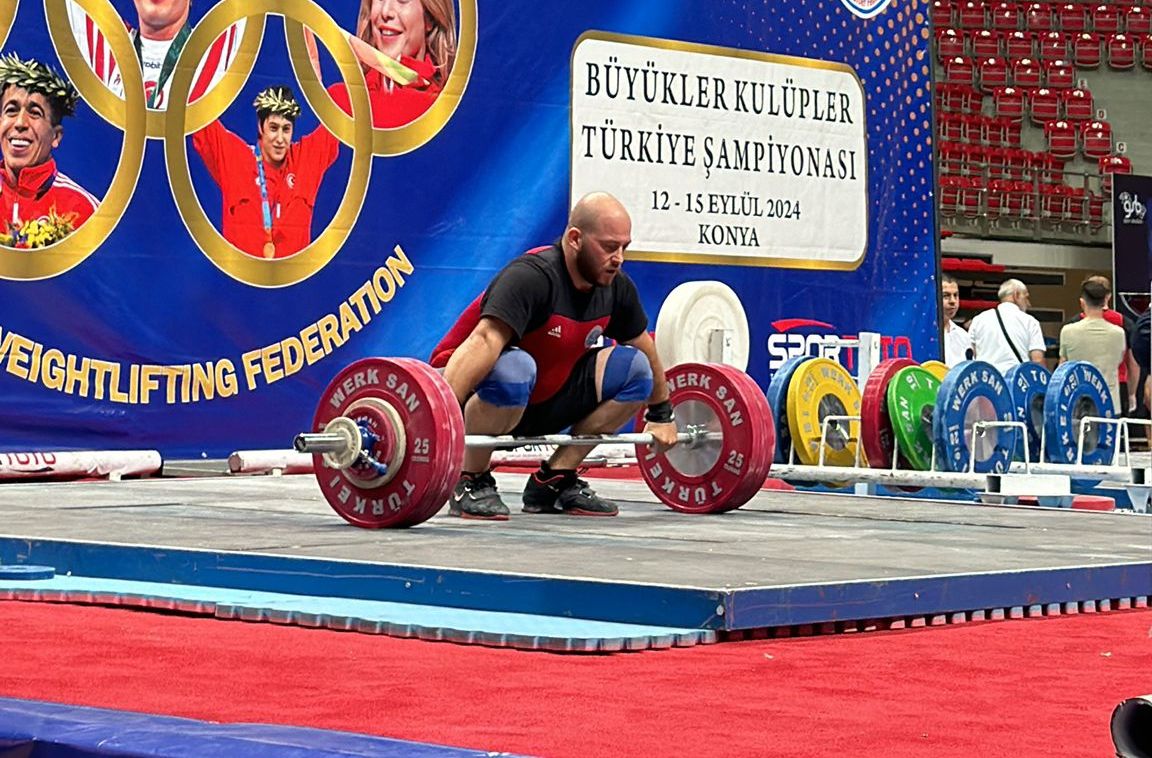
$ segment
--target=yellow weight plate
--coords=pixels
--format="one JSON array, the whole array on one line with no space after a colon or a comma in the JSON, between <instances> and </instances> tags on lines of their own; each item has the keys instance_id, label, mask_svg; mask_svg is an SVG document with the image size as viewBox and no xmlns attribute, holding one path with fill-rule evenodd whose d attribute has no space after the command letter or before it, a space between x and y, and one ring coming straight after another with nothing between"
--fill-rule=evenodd
<instances>
[{"instance_id":1,"label":"yellow weight plate","mask_svg":"<svg viewBox=\"0 0 1152 758\"><path fill-rule=\"evenodd\" d=\"M944 363L940 361L931 360L921 364L921 368L926 370L936 377L939 381L943 381L949 371L949 367Z\"/></svg>"},{"instance_id":2,"label":"yellow weight plate","mask_svg":"<svg viewBox=\"0 0 1152 758\"><path fill-rule=\"evenodd\" d=\"M815 465L819 464L822 423L828 416L860 416L861 394L851 374L837 362L826 358L817 358L801 364L794 373L788 389L787 406L788 421L797 458L802 464ZM824 464L834 466L854 466L860 431L858 420L829 422L825 445Z\"/></svg>"}]
</instances>

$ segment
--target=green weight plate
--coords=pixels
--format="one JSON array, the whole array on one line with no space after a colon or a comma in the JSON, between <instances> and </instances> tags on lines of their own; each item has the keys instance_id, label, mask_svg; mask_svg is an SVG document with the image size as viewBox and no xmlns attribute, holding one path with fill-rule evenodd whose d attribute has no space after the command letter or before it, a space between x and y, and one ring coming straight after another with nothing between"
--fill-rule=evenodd
<instances>
[{"instance_id":1,"label":"green weight plate","mask_svg":"<svg viewBox=\"0 0 1152 758\"><path fill-rule=\"evenodd\" d=\"M914 470L929 470L932 466L932 418L941 381L930 371L919 366L910 366L899 370L888 384L887 395L888 410L895 438L901 452Z\"/></svg>"}]
</instances>

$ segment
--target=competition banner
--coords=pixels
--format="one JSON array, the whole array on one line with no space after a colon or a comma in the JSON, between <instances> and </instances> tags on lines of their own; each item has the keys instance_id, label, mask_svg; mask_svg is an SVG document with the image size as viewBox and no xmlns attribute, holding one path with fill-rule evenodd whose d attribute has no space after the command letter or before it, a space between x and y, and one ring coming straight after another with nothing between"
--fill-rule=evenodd
<instances>
[{"instance_id":1,"label":"competition banner","mask_svg":"<svg viewBox=\"0 0 1152 758\"><path fill-rule=\"evenodd\" d=\"M1115 292L1148 294L1152 279L1152 221L1149 217L1149 207L1152 203L1152 177L1133 175L1114 175L1113 180L1113 206L1112 210L1113 226L1114 284Z\"/></svg>"},{"instance_id":2,"label":"competition banner","mask_svg":"<svg viewBox=\"0 0 1152 758\"><path fill-rule=\"evenodd\" d=\"M836 343L864 329L884 334L886 354L938 358L928 6L920 2L805 0L801 2L592 0L583 3L451 0L0 0L0 433L0 452L157 448L169 457L222 457L237 449L289 447L293 434L308 427L323 387L349 362L370 355L426 357L460 313L510 259L562 235L569 207L589 190L615 193L633 216L633 239L625 268L637 283L651 326L670 291L686 281L722 281L736 293L749 319L748 372L762 385L793 354L823 354L853 368L854 354Z\"/></svg>"}]
</instances>

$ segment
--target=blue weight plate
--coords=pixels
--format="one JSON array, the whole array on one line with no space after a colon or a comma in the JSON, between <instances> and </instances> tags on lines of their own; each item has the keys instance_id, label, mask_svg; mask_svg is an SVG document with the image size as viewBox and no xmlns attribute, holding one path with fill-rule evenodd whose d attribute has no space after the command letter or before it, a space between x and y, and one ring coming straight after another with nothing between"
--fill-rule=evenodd
<instances>
[{"instance_id":1,"label":"blue weight plate","mask_svg":"<svg viewBox=\"0 0 1152 758\"><path fill-rule=\"evenodd\" d=\"M1081 361L1073 361L1061 365L1053 373L1046 392L1044 407L1047 460L1052 463L1076 463L1080 432L1080 419L1089 416L1111 418L1115 416L1113 401L1102 373L1092 364ZM1090 425L1084 436L1084 449L1082 462L1087 465L1109 465L1112 461L1116 443L1116 426L1110 425Z\"/></svg>"},{"instance_id":2,"label":"blue weight plate","mask_svg":"<svg viewBox=\"0 0 1152 758\"><path fill-rule=\"evenodd\" d=\"M52 579L55 575L54 567L39 565L0 565L0 580L33 580Z\"/></svg>"},{"instance_id":3,"label":"blue weight plate","mask_svg":"<svg viewBox=\"0 0 1152 758\"><path fill-rule=\"evenodd\" d=\"M1015 421L1015 416L1010 394L1003 376L993 365L982 361L966 361L951 369L941 384L933 420L933 433L940 467L947 471L962 472L968 470L970 455L975 455L975 471L979 473L1002 472L1009 468L1019 435L1017 429L1005 428L988 429L973 442L974 424L979 421Z\"/></svg>"},{"instance_id":4,"label":"blue weight plate","mask_svg":"<svg viewBox=\"0 0 1152 758\"><path fill-rule=\"evenodd\" d=\"M795 371L805 362L814 358L810 354L787 359L774 373L766 391L766 395L772 414L776 429L776 443L773 461L777 463L787 463L792 444L787 411L788 388Z\"/></svg>"},{"instance_id":5,"label":"blue weight plate","mask_svg":"<svg viewBox=\"0 0 1152 758\"><path fill-rule=\"evenodd\" d=\"M1018 440L1015 453L1015 460L1025 461L1025 445L1027 445L1028 460L1034 463L1040 461L1040 448L1044 422L1044 405L1051 374L1046 368L1036 363L1028 362L1013 367L1004 375L1014 407L1016 420L1021 421L1028 427L1027 441L1022 438Z\"/></svg>"}]
</instances>

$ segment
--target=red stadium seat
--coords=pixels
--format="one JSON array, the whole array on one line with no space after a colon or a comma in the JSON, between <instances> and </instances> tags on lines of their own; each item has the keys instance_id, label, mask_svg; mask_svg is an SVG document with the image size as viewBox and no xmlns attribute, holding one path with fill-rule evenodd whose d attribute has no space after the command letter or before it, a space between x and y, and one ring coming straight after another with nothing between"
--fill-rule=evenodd
<instances>
[{"instance_id":1,"label":"red stadium seat","mask_svg":"<svg viewBox=\"0 0 1152 758\"><path fill-rule=\"evenodd\" d=\"M1087 6L1077 2L1063 3L1055 8L1059 29L1067 33L1076 33L1088 30L1088 19Z\"/></svg>"},{"instance_id":2,"label":"red stadium seat","mask_svg":"<svg viewBox=\"0 0 1152 758\"><path fill-rule=\"evenodd\" d=\"M1039 88L1032 93L1030 105L1030 121L1037 125L1042 125L1048 122L1058 120L1061 115L1061 98L1058 92L1048 88Z\"/></svg>"},{"instance_id":3,"label":"red stadium seat","mask_svg":"<svg viewBox=\"0 0 1152 758\"><path fill-rule=\"evenodd\" d=\"M1008 31L1018 29L1022 18L1020 7L1014 2L1007 0L1001 0L992 5L989 12L991 28L1000 31Z\"/></svg>"},{"instance_id":4,"label":"red stadium seat","mask_svg":"<svg viewBox=\"0 0 1152 758\"><path fill-rule=\"evenodd\" d=\"M1101 39L1098 34L1091 32L1082 32L1073 38L1073 61L1077 67L1090 68L1097 68L1102 60L1101 45Z\"/></svg>"},{"instance_id":5,"label":"red stadium seat","mask_svg":"<svg viewBox=\"0 0 1152 758\"><path fill-rule=\"evenodd\" d=\"M978 59L983 58L996 57L1000 55L1000 51L1001 41L998 33L987 29L981 29L970 34L969 39L969 46L973 57Z\"/></svg>"},{"instance_id":6,"label":"red stadium seat","mask_svg":"<svg viewBox=\"0 0 1152 758\"><path fill-rule=\"evenodd\" d=\"M985 172L986 160L985 147L976 144L962 146L962 151L964 156L961 168L961 174L965 176L974 177L983 177Z\"/></svg>"},{"instance_id":7,"label":"red stadium seat","mask_svg":"<svg viewBox=\"0 0 1152 758\"><path fill-rule=\"evenodd\" d=\"M1070 35L1060 31L1050 31L1042 33L1037 36L1039 48L1039 57L1044 60L1057 59L1063 59L1068 57L1070 42Z\"/></svg>"},{"instance_id":8,"label":"red stadium seat","mask_svg":"<svg viewBox=\"0 0 1152 758\"><path fill-rule=\"evenodd\" d=\"M964 137L964 124L962 120L963 116L959 114L951 114L945 113L940 115L937 122L940 138L943 140L958 143L962 142Z\"/></svg>"},{"instance_id":9,"label":"red stadium seat","mask_svg":"<svg viewBox=\"0 0 1152 758\"><path fill-rule=\"evenodd\" d=\"M1111 34L1123 31L1121 10L1118 6L1105 4L1094 6L1091 12L1092 24L1094 31L1100 34Z\"/></svg>"},{"instance_id":10,"label":"red stadium seat","mask_svg":"<svg viewBox=\"0 0 1152 758\"><path fill-rule=\"evenodd\" d=\"M1008 86L997 88L993 93L994 112L997 117L1011 119L1018 122L1022 120L1025 112L1026 100L1025 92L1015 87Z\"/></svg>"},{"instance_id":11,"label":"red stadium seat","mask_svg":"<svg viewBox=\"0 0 1152 758\"><path fill-rule=\"evenodd\" d=\"M1086 157L1097 159L1112 154L1112 128L1108 121L1094 120L1082 123L1080 134L1083 152Z\"/></svg>"},{"instance_id":12,"label":"red stadium seat","mask_svg":"<svg viewBox=\"0 0 1152 758\"><path fill-rule=\"evenodd\" d=\"M1050 153L1044 152L1037 152L1032 155L1031 168L1033 178L1037 181L1047 184L1058 184L1064 181L1064 162Z\"/></svg>"},{"instance_id":13,"label":"red stadium seat","mask_svg":"<svg viewBox=\"0 0 1152 758\"><path fill-rule=\"evenodd\" d=\"M931 12L931 19L933 27L939 28L952 26L955 20L953 6L950 0L933 0Z\"/></svg>"},{"instance_id":14,"label":"red stadium seat","mask_svg":"<svg viewBox=\"0 0 1152 758\"><path fill-rule=\"evenodd\" d=\"M1141 64L1144 69L1152 71L1152 33L1143 36L1140 41L1141 55Z\"/></svg>"},{"instance_id":15,"label":"red stadium seat","mask_svg":"<svg viewBox=\"0 0 1152 758\"><path fill-rule=\"evenodd\" d=\"M1074 158L1077 152L1077 131L1074 125L1065 120L1048 121L1044 126L1044 132L1048 147L1048 151L1054 156L1065 159Z\"/></svg>"},{"instance_id":16,"label":"red stadium seat","mask_svg":"<svg viewBox=\"0 0 1152 758\"><path fill-rule=\"evenodd\" d=\"M1044 65L1046 86L1051 89L1065 89L1073 87L1075 83L1075 70L1073 65L1070 61L1062 59L1046 61Z\"/></svg>"},{"instance_id":17,"label":"red stadium seat","mask_svg":"<svg viewBox=\"0 0 1152 758\"><path fill-rule=\"evenodd\" d=\"M986 145L997 148L1017 146L1010 141L1012 140L1011 127L1015 123L1007 119L1000 119L993 117L983 119L983 141Z\"/></svg>"},{"instance_id":18,"label":"red stadium seat","mask_svg":"<svg viewBox=\"0 0 1152 758\"><path fill-rule=\"evenodd\" d=\"M987 174L988 178L994 180L998 179L1003 180L1008 180L1012 179L1012 175L1009 169L1008 163L1010 152L1015 148L1005 147L990 147L985 150L985 154L987 165Z\"/></svg>"},{"instance_id":19,"label":"red stadium seat","mask_svg":"<svg viewBox=\"0 0 1152 758\"><path fill-rule=\"evenodd\" d=\"M1063 96L1064 117L1070 121L1082 121L1091 119L1095 116L1093 96L1089 90L1077 88L1064 91Z\"/></svg>"},{"instance_id":20,"label":"red stadium seat","mask_svg":"<svg viewBox=\"0 0 1152 758\"><path fill-rule=\"evenodd\" d=\"M1068 186L1064 193L1067 198L1065 213L1065 218L1066 222L1077 225L1082 225L1087 223L1088 215L1085 190L1081 187L1076 187Z\"/></svg>"},{"instance_id":21,"label":"red stadium seat","mask_svg":"<svg viewBox=\"0 0 1152 758\"><path fill-rule=\"evenodd\" d=\"M1088 223L1094 231L1103 227L1104 223L1105 196L1101 193L1089 192L1087 199L1087 205Z\"/></svg>"},{"instance_id":22,"label":"red stadium seat","mask_svg":"<svg viewBox=\"0 0 1152 758\"><path fill-rule=\"evenodd\" d=\"M1114 34L1108 39L1108 66L1113 69L1122 70L1133 68L1135 64L1136 53L1134 41L1131 37L1125 34ZM1147 48L1144 55L1147 56Z\"/></svg>"},{"instance_id":23,"label":"red stadium seat","mask_svg":"<svg viewBox=\"0 0 1152 758\"><path fill-rule=\"evenodd\" d=\"M1010 149L1005 151L1005 157L1007 173L1013 179L1017 181L1022 181L1029 170L1031 160L1031 155L1030 151L1019 149Z\"/></svg>"},{"instance_id":24,"label":"red stadium seat","mask_svg":"<svg viewBox=\"0 0 1152 758\"><path fill-rule=\"evenodd\" d=\"M1061 224L1067 221L1069 217L1069 210L1071 187L1060 184L1039 184L1040 196L1040 219L1055 224Z\"/></svg>"},{"instance_id":25,"label":"red stadium seat","mask_svg":"<svg viewBox=\"0 0 1152 758\"><path fill-rule=\"evenodd\" d=\"M1028 5L1025 11L1025 28L1032 32L1044 32L1054 28L1054 19L1051 6L1047 3L1035 2Z\"/></svg>"},{"instance_id":26,"label":"red stadium seat","mask_svg":"<svg viewBox=\"0 0 1152 758\"><path fill-rule=\"evenodd\" d=\"M973 144L977 144L983 142L985 138L984 133L984 117L976 113L960 116L962 141Z\"/></svg>"},{"instance_id":27,"label":"red stadium seat","mask_svg":"<svg viewBox=\"0 0 1152 758\"><path fill-rule=\"evenodd\" d=\"M1110 195L1112 184L1112 174L1132 174L1132 161L1125 156L1121 155L1109 155L1100 157L1098 160L1099 171L1101 175L1101 187L1104 193Z\"/></svg>"},{"instance_id":28,"label":"red stadium seat","mask_svg":"<svg viewBox=\"0 0 1152 758\"><path fill-rule=\"evenodd\" d=\"M939 181L940 187L940 214L947 216L956 216L958 212L960 189L960 184L966 180L962 177L954 176L941 176Z\"/></svg>"},{"instance_id":29,"label":"red stadium seat","mask_svg":"<svg viewBox=\"0 0 1152 758\"><path fill-rule=\"evenodd\" d=\"M1012 185L1011 180L994 179L988 183L985 193L985 215L994 223L1004 214L1007 204L1007 197Z\"/></svg>"},{"instance_id":30,"label":"red stadium seat","mask_svg":"<svg viewBox=\"0 0 1152 758\"><path fill-rule=\"evenodd\" d=\"M975 66L973 60L965 56L955 56L944 61L945 73L945 81L952 83L971 85L974 83Z\"/></svg>"},{"instance_id":31,"label":"red stadium seat","mask_svg":"<svg viewBox=\"0 0 1152 758\"><path fill-rule=\"evenodd\" d=\"M1017 214L1022 218L1034 218L1037 205L1037 193L1034 185L1027 181L1015 181L1008 198L1009 212Z\"/></svg>"},{"instance_id":32,"label":"red stadium seat","mask_svg":"<svg viewBox=\"0 0 1152 758\"><path fill-rule=\"evenodd\" d=\"M937 30L936 35L936 39L938 60L945 61L951 58L965 55L966 52L964 39L960 32L952 28L942 28Z\"/></svg>"},{"instance_id":33,"label":"red stadium seat","mask_svg":"<svg viewBox=\"0 0 1152 758\"><path fill-rule=\"evenodd\" d=\"M1004 48L1005 56L1010 60L1034 56L1034 34L1031 32L1017 30L1007 32L1004 36Z\"/></svg>"},{"instance_id":34,"label":"red stadium seat","mask_svg":"<svg viewBox=\"0 0 1152 758\"><path fill-rule=\"evenodd\" d=\"M1125 29L1126 33L1132 36L1139 36L1152 33L1152 9L1139 6L1134 6L1125 10Z\"/></svg>"},{"instance_id":35,"label":"red stadium seat","mask_svg":"<svg viewBox=\"0 0 1152 758\"><path fill-rule=\"evenodd\" d=\"M982 111L982 95L969 85L937 82L936 87L939 97L939 104L942 111L957 113L972 113Z\"/></svg>"},{"instance_id":36,"label":"red stadium seat","mask_svg":"<svg viewBox=\"0 0 1152 758\"><path fill-rule=\"evenodd\" d=\"M985 11L983 3L979 0L966 0L958 5L958 16L957 20L960 27L966 29L978 29L985 28L986 22Z\"/></svg>"},{"instance_id":37,"label":"red stadium seat","mask_svg":"<svg viewBox=\"0 0 1152 758\"><path fill-rule=\"evenodd\" d=\"M939 148L939 154L940 170L943 175L948 175L957 176L961 174L962 167L966 160L966 154L961 144L952 142L941 142Z\"/></svg>"},{"instance_id":38,"label":"red stadium seat","mask_svg":"<svg viewBox=\"0 0 1152 758\"><path fill-rule=\"evenodd\" d=\"M1025 58L1015 62L1013 73L1015 86L1021 88L1034 89L1041 86L1042 78L1042 68L1036 60L1029 58Z\"/></svg>"},{"instance_id":39,"label":"red stadium seat","mask_svg":"<svg viewBox=\"0 0 1152 758\"><path fill-rule=\"evenodd\" d=\"M984 183L981 178L973 176L968 178L959 186L959 201L960 211L965 218L972 219L978 218L981 214L984 192Z\"/></svg>"},{"instance_id":40,"label":"red stadium seat","mask_svg":"<svg viewBox=\"0 0 1152 758\"><path fill-rule=\"evenodd\" d=\"M1010 77L1008 64L1000 57L990 57L980 61L979 68L980 88L985 92L991 92L999 87L1008 86Z\"/></svg>"}]
</instances>

